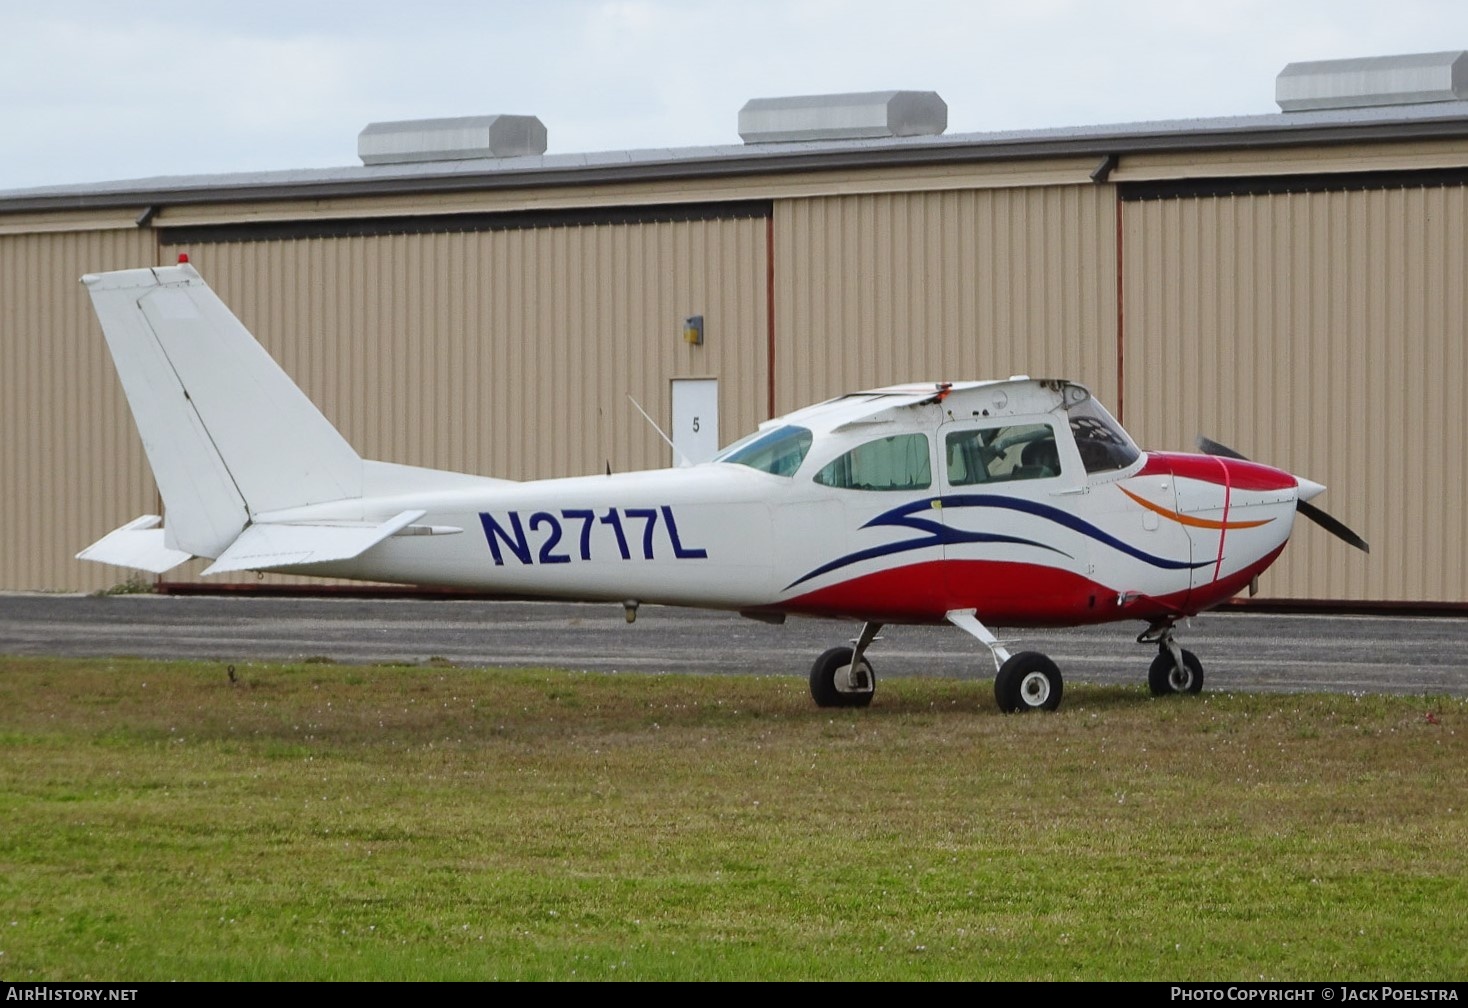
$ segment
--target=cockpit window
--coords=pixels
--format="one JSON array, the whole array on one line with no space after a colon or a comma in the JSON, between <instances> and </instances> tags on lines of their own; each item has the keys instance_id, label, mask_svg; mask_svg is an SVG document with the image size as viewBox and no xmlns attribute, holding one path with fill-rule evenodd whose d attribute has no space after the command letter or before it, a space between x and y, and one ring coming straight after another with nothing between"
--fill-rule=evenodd
<instances>
[{"instance_id":1,"label":"cockpit window","mask_svg":"<svg viewBox=\"0 0 1468 1008\"><path fill-rule=\"evenodd\" d=\"M804 459L812 441L811 431L800 426L786 425L767 432L757 432L731 445L715 457L713 461L742 464L767 473L788 477L794 474Z\"/></svg>"},{"instance_id":2,"label":"cockpit window","mask_svg":"<svg viewBox=\"0 0 1468 1008\"><path fill-rule=\"evenodd\" d=\"M816 483L837 488L875 491L903 491L925 489L931 486L931 467L928 438L921 433L890 436L867 442L843 454L822 468L814 478Z\"/></svg>"},{"instance_id":3,"label":"cockpit window","mask_svg":"<svg viewBox=\"0 0 1468 1008\"><path fill-rule=\"evenodd\" d=\"M1126 468L1140 457L1140 451L1125 432L1095 399L1089 397L1067 405L1069 422L1081 459L1088 474L1108 472Z\"/></svg>"},{"instance_id":4,"label":"cockpit window","mask_svg":"<svg viewBox=\"0 0 1468 1008\"><path fill-rule=\"evenodd\" d=\"M1018 480L1050 478L1060 474L1060 462L1053 429L1045 423L1026 423L1013 425L955 431L947 434L945 441L949 484L955 486Z\"/></svg>"}]
</instances>

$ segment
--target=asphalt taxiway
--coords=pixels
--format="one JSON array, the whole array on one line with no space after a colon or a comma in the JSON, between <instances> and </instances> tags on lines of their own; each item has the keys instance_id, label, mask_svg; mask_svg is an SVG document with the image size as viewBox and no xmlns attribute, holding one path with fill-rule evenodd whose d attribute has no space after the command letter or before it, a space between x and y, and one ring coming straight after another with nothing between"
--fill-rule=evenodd
<instances>
[{"instance_id":1,"label":"asphalt taxiway","mask_svg":"<svg viewBox=\"0 0 1468 1008\"><path fill-rule=\"evenodd\" d=\"M817 654L856 635L856 623L795 618L778 627L723 613L645 606L629 625L619 605L473 601L440 599L259 596L0 594L0 654L75 657L189 658L232 663L326 659L343 663L427 663L440 660L463 666L544 666L585 670L805 676ZM1199 616L1180 628L1179 638L1204 663L1206 690L1346 692L1468 696L1468 617L1283 614L1231 609ZM1133 642L1142 625L1126 623L1065 630L997 631L1013 650L1042 650L1057 662L1068 682L1143 683L1155 648ZM991 680L995 670L986 648L954 627L890 626L868 653L879 678L920 675Z\"/></svg>"}]
</instances>

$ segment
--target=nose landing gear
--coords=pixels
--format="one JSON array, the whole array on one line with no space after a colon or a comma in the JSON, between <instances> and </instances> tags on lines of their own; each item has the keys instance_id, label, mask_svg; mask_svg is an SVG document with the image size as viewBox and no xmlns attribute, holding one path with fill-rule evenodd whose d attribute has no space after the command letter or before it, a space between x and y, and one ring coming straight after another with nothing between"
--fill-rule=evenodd
<instances>
[{"instance_id":1,"label":"nose landing gear","mask_svg":"<svg viewBox=\"0 0 1468 1008\"><path fill-rule=\"evenodd\" d=\"M1174 624L1171 620L1153 624L1136 638L1139 644L1157 643L1158 654L1149 667L1148 680L1150 691L1155 696L1178 694L1196 694L1201 691L1204 679L1203 667L1195 654L1179 645L1173 632Z\"/></svg>"}]
</instances>

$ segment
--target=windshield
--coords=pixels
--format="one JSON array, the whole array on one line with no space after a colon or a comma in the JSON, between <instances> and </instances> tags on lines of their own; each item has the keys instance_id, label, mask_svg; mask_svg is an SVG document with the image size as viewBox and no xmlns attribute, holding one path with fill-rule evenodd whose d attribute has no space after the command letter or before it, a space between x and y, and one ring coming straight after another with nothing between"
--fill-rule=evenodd
<instances>
[{"instance_id":1,"label":"windshield","mask_svg":"<svg viewBox=\"0 0 1468 1008\"><path fill-rule=\"evenodd\" d=\"M788 477L793 475L799 467L811 445L812 435L808 429L791 424L768 431L757 432L731 445L715 457L714 461L740 464L775 475Z\"/></svg>"},{"instance_id":2,"label":"windshield","mask_svg":"<svg viewBox=\"0 0 1468 1008\"><path fill-rule=\"evenodd\" d=\"M1140 451L1127 434L1095 399L1088 396L1080 401L1067 404L1066 409L1078 451L1088 474L1118 470L1130 465L1140 457Z\"/></svg>"}]
</instances>

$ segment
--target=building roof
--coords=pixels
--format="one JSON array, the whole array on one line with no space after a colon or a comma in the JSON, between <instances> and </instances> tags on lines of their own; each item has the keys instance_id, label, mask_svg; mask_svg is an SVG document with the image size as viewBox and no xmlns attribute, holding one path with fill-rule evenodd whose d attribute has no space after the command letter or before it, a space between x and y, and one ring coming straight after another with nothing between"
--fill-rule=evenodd
<instances>
[{"instance_id":1,"label":"building roof","mask_svg":"<svg viewBox=\"0 0 1468 1008\"><path fill-rule=\"evenodd\" d=\"M225 174L170 176L0 191L0 212L181 205L194 203L443 192L741 175L1085 155L1120 156L1145 151L1180 151L1468 137L1468 100L1016 131L593 152Z\"/></svg>"}]
</instances>

